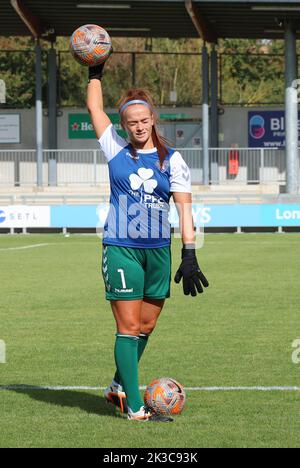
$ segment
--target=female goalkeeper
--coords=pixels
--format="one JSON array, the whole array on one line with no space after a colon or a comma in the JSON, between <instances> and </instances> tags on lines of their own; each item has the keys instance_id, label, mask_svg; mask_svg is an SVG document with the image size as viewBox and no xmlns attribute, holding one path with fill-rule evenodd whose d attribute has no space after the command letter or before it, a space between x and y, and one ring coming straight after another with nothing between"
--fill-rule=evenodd
<instances>
[{"instance_id":1,"label":"female goalkeeper","mask_svg":"<svg viewBox=\"0 0 300 468\"><path fill-rule=\"evenodd\" d=\"M130 89L121 101L120 108L121 123L128 135L128 141L118 136L110 120L104 111L101 80L104 64L89 69L89 81L87 89L87 105L97 137L108 162L111 188L110 210L104 228L102 270L106 288L106 299L110 301L117 328L115 347L115 358L117 370L111 385L105 391L106 399L128 413L128 420L169 422L173 419L152 412L149 408L145 407L139 391L138 376L138 363L145 349L149 337L155 327L166 298L170 298L171 265L170 242L170 225L168 220L169 202L172 195L179 213L183 245L181 264L175 276L176 283L183 279L184 294L195 296L208 286L208 282L199 267L195 252L195 238L191 207L191 185L189 169L179 153L167 146L165 141L158 131L156 114L152 100L148 93L141 89Z\"/></svg>"}]
</instances>

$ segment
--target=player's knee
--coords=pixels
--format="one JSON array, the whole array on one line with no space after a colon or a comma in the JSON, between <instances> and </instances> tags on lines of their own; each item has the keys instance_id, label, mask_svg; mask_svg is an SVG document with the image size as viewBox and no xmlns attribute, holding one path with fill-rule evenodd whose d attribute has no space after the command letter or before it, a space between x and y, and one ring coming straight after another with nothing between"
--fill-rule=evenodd
<instances>
[{"instance_id":1,"label":"player's knee","mask_svg":"<svg viewBox=\"0 0 300 468\"><path fill-rule=\"evenodd\" d=\"M146 323L143 323L141 326L141 333L144 334L149 335L153 332L154 328L155 330L156 322L150 322Z\"/></svg>"},{"instance_id":2,"label":"player's knee","mask_svg":"<svg viewBox=\"0 0 300 468\"><path fill-rule=\"evenodd\" d=\"M127 327L123 327L119 329L118 328L118 333L126 335L137 336L139 336L141 332L141 329L135 325L130 326L130 325L125 326Z\"/></svg>"}]
</instances>

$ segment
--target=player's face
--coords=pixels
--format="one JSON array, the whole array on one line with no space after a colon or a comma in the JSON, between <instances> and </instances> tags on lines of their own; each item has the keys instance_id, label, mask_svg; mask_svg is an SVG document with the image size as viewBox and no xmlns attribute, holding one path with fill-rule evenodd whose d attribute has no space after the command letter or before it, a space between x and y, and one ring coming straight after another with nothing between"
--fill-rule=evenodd
<instances>
[{"instance_id":1,"label":"player's face","mask_svg":"<svg viewBox=\"0 0 300 468\"><path fill-rule=\"evenodd\" d=\"M146 106L138 104L139 105L134 105L127 108L124 113L124 124L125 128L128 133L130 140L135 147L139 148L145 148L145 149L153 147L152 135L152 131L154 123L153 115L150 110Z\"/></svg>"}]
</instances>

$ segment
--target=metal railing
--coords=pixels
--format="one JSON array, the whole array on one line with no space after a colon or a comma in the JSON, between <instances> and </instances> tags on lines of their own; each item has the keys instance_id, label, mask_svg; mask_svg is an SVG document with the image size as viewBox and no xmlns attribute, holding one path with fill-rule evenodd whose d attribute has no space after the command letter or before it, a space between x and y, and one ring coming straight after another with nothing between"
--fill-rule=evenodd
<instances>
[{"instance_id":1,"label":"metal railing","mask_svg":"<svg viewBox=\"0 0 300 468\"><path fill-rule=\"evenodd\" d=\"M286 179L286 160L284 151L275 149L225 148L210 148L209 152L210 162L210 183L223 185L238 184L284 184ZM43 150L43 185L72 186L98 186L109 183L108 167L104 154L97 150ZM35 186L37 182L36 150L0 150L0 186ZM191 170L192 184L203 184L203 154L201 148L181 148L179 150Z\"/></svg>"},{"instance_id":2,"label":"metal railing","mask_svg":"<svg viewBox=\"0 0 300 468\"><path fill-rule=\"evenodd\" d=\"M239 184L243 185L250 184L274 184L281 185L285 184L286 178L286 159L284 150L264 148L209 148L209 167L210 171L209 178L210 184L230 185L235 184ZM189 167L191 172L192 184L203 184L203 154L202 149L188 148L183 148L179 150Z\"/></svg>"},{"instance_id":3,"label":"metal railing","mask_svg":"<svg viewBox=\"0 0 300 468\"><path fill-rule=\"evenodd\" d=\"M251 148L212 148L209 150L211 171L210 178L210 183L231 184L235 183L244 184L285 184L286 178L286 160L285 151L276 149L262 148L255 149Z\"/></svg>"}]
</instances>

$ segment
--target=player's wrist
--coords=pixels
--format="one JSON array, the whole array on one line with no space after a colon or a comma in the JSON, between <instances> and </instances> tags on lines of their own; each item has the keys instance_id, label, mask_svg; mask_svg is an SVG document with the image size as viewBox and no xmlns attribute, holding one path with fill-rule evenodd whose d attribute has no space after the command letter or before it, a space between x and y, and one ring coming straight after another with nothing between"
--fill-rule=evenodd
<instances>
[{"instance_id":1,"label":"player's wrist","mask_svg":"<svg viewBox=\"0 0 300 468\"><path fill-rule=\"evenodd\" d=\"M88 80L89 82L94 79L97 80L101 81L103 76L103 71L105 63L104 61L102 64L93 67L89 67L88 72Z\"/></svg>"},{"instance_id":2,"label":"player's wrist","mask_svg":"<svg viewBox=\"0 0 300 468\"><path fill-rule=\"evenodd\" d=\"M186 243L188 244L184 244L182 248L182 259L189 257L195 257L196 255L196 244L194 243Z\"/></svg>"}]
</instances>

